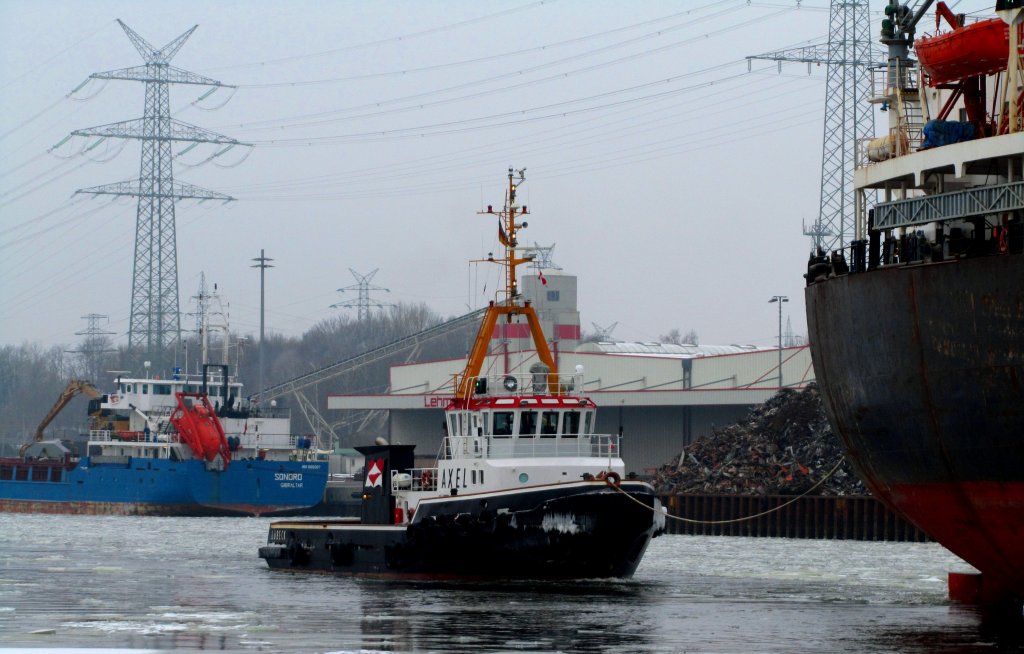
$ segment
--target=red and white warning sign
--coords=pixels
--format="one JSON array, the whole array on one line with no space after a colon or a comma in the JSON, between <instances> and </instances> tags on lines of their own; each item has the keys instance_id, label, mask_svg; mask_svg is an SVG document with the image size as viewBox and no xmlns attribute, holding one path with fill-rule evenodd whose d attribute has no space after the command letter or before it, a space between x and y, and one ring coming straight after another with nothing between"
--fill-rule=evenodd
<instances>
[{"instance_id":1,"label":"red and white warning sign","mask_svg":"<svg viewBox=\"0 0 1024 654\"><path fill-rule=\"evenodd\" d=\"M367 461L367 467L366 480L364 486L367 487L381 487L384 467L384 458Z\"/></svg>"}]
</instances>

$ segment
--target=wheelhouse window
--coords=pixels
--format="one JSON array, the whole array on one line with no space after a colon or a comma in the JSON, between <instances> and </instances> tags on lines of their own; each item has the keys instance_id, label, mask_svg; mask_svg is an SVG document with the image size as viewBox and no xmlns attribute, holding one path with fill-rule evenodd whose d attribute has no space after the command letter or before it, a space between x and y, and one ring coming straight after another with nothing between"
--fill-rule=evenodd
<instances>
[{"instance_id":1,"label":"wheelhouse window","mask_svg":"<svg viewBox=\"0 0 1024 654\"><path fill-rule=\"evenodd\" d=\"M524 411L520 413L519 435L523 437L531 437L536 434L537 424L537 411Z\"/></svg>"},{"instance_id":2,"label":"wheelhouse window","mask_svg":"<svg viewBox=\"0 0 1024 654\"><path fill-rule=\"evenodd\" d=\"M149 384L141 384L141 391L143 395L148 395L149 393Z\"/></svg>"},{"instance_id":3,"label":"wheelhouse window","mask_svg":"<svg viewBox=\"0 0 1024 654\"><path fill-rule=\"evenodd\" d=\"M564 413L563 436L568 437L574 437L578 436L580 427L580 411L568 411Z\"/></svg>"},{"instance_id":4,"label":"wheelhouse window","mask_svg":"<svg viewBox=\"0 0 1024 654\"><path fill-rule=\"evenodd\" d=\"M584 434L588 435L593 433L593 412L588 411L584 413Z\"/></svg>"},{"instance_id":5,"label":"wheelhouse window","mask_svg":"<svg viewBox=\"0 0 1024 654\"><path fill-rule=\"evenodd\" d=\"M493 435L498 436L512 436L513 412L509 411L499 411L493 413Z\"/></svg>"},{"instance_id":6,"label":"wheelhouse window","mask_svg":"<svg viewBox=\"0 0 1024 654\"><path fill-rule=\"evenodd\" d=\"M541 432L542 436L551 437L556 436L558 429L559 413L555 411L544 411L541 420Z\"/></svg>"}]
</instances>

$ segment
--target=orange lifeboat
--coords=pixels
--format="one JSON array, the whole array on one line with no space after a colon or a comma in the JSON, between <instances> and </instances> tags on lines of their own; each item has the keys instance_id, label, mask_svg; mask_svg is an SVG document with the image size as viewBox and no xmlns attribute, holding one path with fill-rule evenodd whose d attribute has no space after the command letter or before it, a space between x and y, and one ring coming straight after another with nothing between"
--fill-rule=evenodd
<instances>
[{"instance_id":1,"label":"orange lifeboat","mask_svg":"<svg viewBox=\"0 0 1024 654\"><path fill-rule=\"evenodd\" d=\"M1009 56L1009 27L1003 20L997 18L980 21L944 34L917 39L914 46L921 67L928 75L932 86L962 80L969 77L992 74L1006 70Z\"/></svg>"},{"instance_id":2,"label":"orange lifeboat","mask_svg":"<svg viewBox=\"0 0 1024 654\"><path fill-rule=\"evenodd\" d=\"M224 431L205 394L187 393L177 392L178 408L170 415L170 420L181 436L183 441L190 447L197 458L213 461L220 454L225 466L230 462L231 454ZM185 397L194 398L198 402L186 403Z\"/></svg>"}]
</instances>

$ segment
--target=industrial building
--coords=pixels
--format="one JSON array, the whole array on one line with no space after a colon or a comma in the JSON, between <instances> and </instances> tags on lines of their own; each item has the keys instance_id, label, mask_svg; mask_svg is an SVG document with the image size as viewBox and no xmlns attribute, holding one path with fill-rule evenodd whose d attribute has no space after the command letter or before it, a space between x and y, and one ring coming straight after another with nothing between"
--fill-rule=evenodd
<instances>
[{"instance_id":1,"label":"industrial building","mask_svg":"<svg viewBox=\"0 0 1024 654\"><path fill-rule=\"evenodd\" d=\"M688 443L738 419L783 388L801 388L814 379L810 350L806 345L777 348L761 348L750 345L701 345L664 343L580 342L580 322L576 302L576 277L556 271L524 278L524 294L533 300L560 371L578 371L583 373L585 394L598 404L597 433L622 433L622 454L628 470L642 474L671 460ZM393 443L416 444L418 456L433 457L443 441L443 411L452 396L453 376L464 369L465 358L393 366L390 370L390 392L382 395L335 395L328 397L328 410L387 410L388 438ZM537 361L536 351L528 349L529 331L524 321L498 325L481 375L526 374Z\"/></svg>"}]
</instances>

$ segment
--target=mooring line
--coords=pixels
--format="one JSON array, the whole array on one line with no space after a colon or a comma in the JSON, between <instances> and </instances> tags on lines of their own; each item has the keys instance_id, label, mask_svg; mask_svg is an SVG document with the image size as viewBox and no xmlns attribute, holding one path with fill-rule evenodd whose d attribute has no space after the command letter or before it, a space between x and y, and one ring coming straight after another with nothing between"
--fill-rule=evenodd
<instances>
[{"instance_id":1,"label":"mooring line","mask_svg":"<svg viewBox=\"0 0 1024 654\"><path fill-rule=\"evenodd\" d=\"M817 488L836 472L845 460L845 457L841 457L837 464L830 471L811 487L801 494L794 497L790 500L771 509L755 514L741 518L726 520L695 520L669 514L664 512L665 517L685 523L711 525L736 523L751 520L777 511L795 502L810 493ZM617 485L609 483L612 488L622 493L641 506L655 512L655 508L647 505L634 497Z\"/></svg>"}]
</instances>

